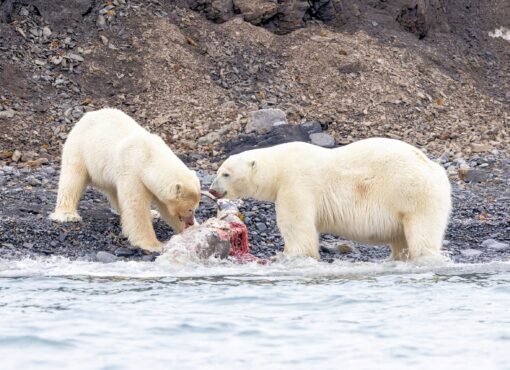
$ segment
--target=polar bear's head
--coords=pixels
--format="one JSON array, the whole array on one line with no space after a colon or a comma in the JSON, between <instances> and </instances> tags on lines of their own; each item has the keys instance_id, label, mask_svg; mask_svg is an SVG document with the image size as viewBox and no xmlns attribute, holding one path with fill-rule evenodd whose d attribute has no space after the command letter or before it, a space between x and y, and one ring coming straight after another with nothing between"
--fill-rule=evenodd
<instances>
[{"instance_id":1,"label":"polar bear's head","mask_svg":"<svg viewBox=\"0 0 510 370\"><path fill-rule=\"evenodd\" d=\"M200 190L200 186L190 186L190 184L185 184L177 183L172 186L173 197L166 201L167 207L169 212L174 218L178 218L182 224L182 229L192 225L195 223L195 211L198 207L201 195Z\"/></svg>"},{"instance_id":2,"label":"polar bear's head","mask_svg":"<svg viewBox=\"0 0 510 370\"><path fill-rule=\"evenodd\" d=\"M210 193L219 198L225 197L230 199L252 197L262 200L268 200L268 193L272 186L273 181L269 166L261 155L260 149L245 152L229 157L221 166L218 170L215 178L209 189Z\"/></svg>"}]
</instances>

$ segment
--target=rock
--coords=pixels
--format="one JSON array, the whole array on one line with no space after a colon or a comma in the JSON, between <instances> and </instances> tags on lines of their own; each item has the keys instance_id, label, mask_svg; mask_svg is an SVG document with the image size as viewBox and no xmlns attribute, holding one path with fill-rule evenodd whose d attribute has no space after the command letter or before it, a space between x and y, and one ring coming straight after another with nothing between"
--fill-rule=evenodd
<instances>
[{"instance_id":1,"label":"rock","mask_svg":"<svg viewBox=\"0 0 510 370\"><path fill-rule=\"evenodd\" d=\"M471 145L471 149L473 153L481 153L488 152L492 150L492 148L491 146L487 144L478 143L474 143L472 144Z\"/></svg>"},{"instance_id":2,"label":"rock","mask_svg":"<svg viewBox=\"0 0 510 370\"><path fill-rule=\"evenodd\" d=\"M106 36L102 35L99 36L99 37L104 46L108 45L108 38Z\"/></svg>"},{"instance_id":3,"label":"rock","mask_svg":"<svg viewBox=\"0 0 510 370\"><path fill-rule=\"evenodd\" d=\"M318 133L322 132L322 125L317 121L310 121L302 124L300 125L310 134Z\"/></svg>"},{"instance_id":4,"label":"rock","mask_svg":"<svg viewBox=\"0 0 510 370\"><path fill-rule=\"evenodd\" d=\"M443 164L447 163L449 161L449 157L448 153L444 152L446 153L443 153L438 159L438 163Z\"/></svg>"},{"instance_id":5,"label":"rock","mask_svg":"<svg viewBox=\"0 0 510 370\"><path fill-rule=\"evenodd\" d=\"M408 0L402 7L400 13L397 18L397 22L406 30L417 35L421 39L427 36L430 29L435 28L439 28L444 31L448 30L447 16L443 6L441 0Z\"/></svg>"},{"instance_id":6,"label":"rock","mask_svg":"<svg viewBox=\"0 0 510 370\"><path fill-rule=\"evenodd\" d=\"M320 248L322 252L333 254L347 254L356 253L359 251L352 245L348 244L344 242L339 244L339 243L328 241L324 241L326 242L322 242Z\"/></svg>"},{"instance_id":7,"label":"rock","mask_svg":"<svg viewBox=\"0 0 510 370\"><path fill-rule=\"evenodd\" d=\"M475 183L479 183L488 180L490 177L490 173L484 170L472 169L468 167L469 168L460 168L458 171L458 175L460 179L466 182Z\"/></svg>"},{"instance_id":8,"label":"rock","mask_svg":"<svg viewBox=\"0 0 510 370\"><path fill-rule=\"evenodd\" d=\"M41 166L41 165L49 163L49 160L46 158L41 158L34 160L30 160L26 162L26 164L28 167L35 168Z\"/></svg>"},{"instance_id":9,"label":"rock","mask_svg":"<svg viewBox=\"0 0 510 370\"><path fill-rule=\"evenodd\" d=\"M32 186L39 186L43 183L33 176L30 176L26 178L26 181Z\"/></svg>"},{"instance_id":10,"label":"rock","mask_svg":"<svg viewBox=\"0 0 510 370\"><path fill-rule=\"evenodd\" d=\"M344 254L356 253L357 251L355 247L351 245L347 244L343 243L345 244L338 244L336 248L339 253Z\"/></svg>"},{"instance_id":11,"label":"rock","mask_svg":"<svg viewBox=\"0 0 510 370\"><path fill-rule=\"evenodd\" d=\"M4 151L0 151L0 160L10 158L12 157L13 153L11 150L2 150Z\"/></svg>"},{"instance_id":12,"label":"rock","mask_svg":"<svg viewBox=\"0 0 510 370\"><path fill-rule=\"evenodd\" d=\"M256 225L257 230L261 232L263 232L267 230L267 225L265 223L261 222L257 222Z\"/></svg>"},{"instance_id":13,"label":"rock","mask_svg":"<svg viewBox=\"0 0 510 370\"><path fill-rule=\"evenodd\" d=\"M468 248L470 249L465 249L461 250L461 254L464 256L469 257L476 257L482 254L482 251L475 249Z\"/></svg>"},{"instance_id":14,"label":"rock","mask_svg":"<svg viewBox=\"0 0 510 370\"><path fill-rule=\"evenodd\" d=\"M97 262L106 263L110 263L118 261L119 259L118 257L108 252L102 251L98 251L95 257L95 259Z\"/></svg>"},{"instance_id":15,"label":"rock","mask_svg":"<svg viewBox=\"0 0 510 370\"><path fill-rule=\"evenodd\" d=\"M289 123L287 121L285 112L279 109L261 109L263 110L254 111L250 113L249 119L245 129L246 133L255 132L261 134L265 133L271 130L271 127Z\"/></svg>"},{"instance_id":16,"label":"rock","mask_svg":"<svg viewBox=\"0 0 510 370\"><path fill-rule=\"evenodd\" d=\"M50 28L47 26L45 26L44 28L43 26L42 35L45 37L50 37L52 33Z\"/></svg>"},{"instance_id":17,"label":"rock","mask_svg":"<svg viewBox=\"0 0 510 370\"><path fill-rule=\"evenodd\" d=\"M510 248L510 244L508 243L500 242L494 239L487 239L482 242L482 246L486 248L497 250L502 250Z\"/></svg>"},{"instance_id":18,"label":"rock","mask_svg":"<svg viewBox=\"0 0 510 370\"><path fill-rule=\"evenodd\" d=\"M39 155L33 151L27 151L29 152L24 152L21 157L21 161L23 162L32 161Z\"/></svg>"},{"instance_id":19,"label":"rock","mask_svg":"<svg viewBox=\"0 0 510 370\"><path fill-rule=\"evenodd\" d=\"M256 25L260 24L269 19L275 16L278 10L278 4L274 2L270 2L266 0L233 0L234 4L239 10L243 17L246 21Z\"/></svg>"},{"instance_id":20,"label":"rock","mask_svg":"<svg viewBox=\"0 0 510 370\"><path fill-rule=\"evenodd\" d=\"M61 56L54 56L50 58L50 62L54 64L54 65L58 65L63 61L63 57Z\"/></svg>"},{"instance_id":21,"label":"rock","mask_svg":"<svg viewBox=\"0 0 510 370\"><path fill-rule=\"evenodd\" d=\"M17 162L21 159L22 155L22 154L19 150L15 150L11 157L12 161Z\"/></svg>"},{"instance_id":22,"label":"rock","mask_svg":"<svg viewBox=\"0 0 510 370\"><path fill-rule=\"evenodd\" d=\"M333 137L326 133L322 132L318 133L316 133L310 134L310 139L312 143L312 144L327 148L331 148L335 147L335 141Z\"/></svg>"},{"instance_id":23,"label":"rock","mask_svg":"<svg viewBox=\"0 0 510 370\"><path fill-rule=\"evenodd\" d=\"M147 262L152 262L156 260L157 256L157 254L150 254L148 255L143 255L142 260L142 261Z\"/></svg>"},{"instance_id":24,"label":"rock","mask_svg":"<svg viewBox=\"0 0 510 370\"><path fill-rule=\"evenodd\" d=\"M239 135L234 141L230 141L223 144L221 146L226 154L231 155L243 152L244 151L259 148L263 148L294 141L307 142L309 141L309 134L299 125L291 125L287 124L272 127L270 131L263 134L256 135L252 134L246 135Z\"/></svg>"},{"instance_id":25,"label":"rock","mask_svg":"<svg viewBox=\"0 0 510 370\"><path fill-rule=\"evenodd\" d=\"M198 143L201 145L212 144L219 141L220 139L220 134L217 132L211 132L206 135L198 139Z\"/></svg>"},{"instance_id":26,"label":"rock","mask_svg":"<svg viewBox=\"0 0 510 370\"><path fill-rule=\"evenodd\" d=\"M82 62L84 61L84 58L81 56L77 54L71 53L69 55L68 53L68 58L75 61Z\"/></svg>"},{"instance_id":27,"label":"rock","mask_svg":"<svg viewBox=\"0 0 510 370\"><path fill-rule=\"evenodd\" d=\"M124 247L120 247L115 250L115 256L120 257L128 257L133 255L134 253L135 255L135 250L128 248Z\"/></svg>"},{"instance_id":28,"label":"rock","mask_svg":"<svg viewBox=\"0 0 510 370\"><path fill-rule=\"evenodd\" d=\"M233 17L234 15L234 9L233 0L192 0L189 6L192 10L197 10L203 12L207 19L217 22L224 22Z\"/></svg>"},{"instance_id":29,"label":"rock","mask_svg":"<svg viewBox=\"0 0 510 370\"><path fill-rule=\"evenodd\" d=\"M17 113L13 110L9 109L10 110L0 111L0 119L6 119L13 118L16 114Z\"/></svg>"},{"instance_id":30,"label":"rock","mask_svg":"<svg viewBox=\"0 0 510 370\"><path fill-rule=\"evenodd\" d=\"M53 176L56 172L56 170L52 167L46 167L42 169L43 172L50 176Z\"/></svg>"},{"instance_id":31,"label":"rock","mask_svg":"<svg viewBox=\"0 0 510 370\"><path fill-rule=\"evenodd\" d=\"M97 19L96 21L96 25L97 27L102 29L106 28L106 21L105 17L101 14L99 14Z\"/></svg>"},{"instance_id":32,"label":"rock","mask_svg":"<svg viewBox=\"0 0 510 370\"><path fill-rule=\"evenodd\" d=\"M13 174L14 172L14 168L11 166L4 166L2 169L2 171L6 174Z\"/></svg>"}]
</instances>

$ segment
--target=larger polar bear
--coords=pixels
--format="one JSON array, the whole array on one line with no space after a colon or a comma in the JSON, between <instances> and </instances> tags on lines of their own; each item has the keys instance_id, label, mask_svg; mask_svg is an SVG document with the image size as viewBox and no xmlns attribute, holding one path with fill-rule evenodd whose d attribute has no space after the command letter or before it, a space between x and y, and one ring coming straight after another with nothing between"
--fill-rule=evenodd
<instances>
[{"instance_id":1,"label":"larger polar bear","mask_svg":"<svg viewBox=\"0 0 510 370\"><path fill-rule=\"evenodd\" d=\"M86 113L74 127L69 134L63 149L61 170L56 208L49 218L58 222L80 221L81 218L77 212L77 205L87 185L91 184L103 191L107 196L112 207L120 213L123 231L132 245L150 251L161 251L161 244L157 239L153 228L150 207L151 203L155 204L164 220L177 232L194 223L194 213L200 201L200 182L195 172L188 169L185 165L158 136L151 134L135 122L131 117L116 109L103 109L98 111Z\"/></svg>"},{"instance_id":2,"label":"larger polar bear","mask_svg":"<svg viewBox=\"0 0 510 370\"><path fill-rule=\"evenodd\" d=\"M337 149L327 149L301 142L283 144L268 148L251 150L230 157L220 167L210 189L215 196L233 198L252 197L259 200L275 202L278 226L285 242L284 254L319 257L319 233L328 233L344 237L358 242L372 244L391 244L392 258L396 260L415 260L429 256L438 256L451 209L451 188L447 175L442 167L428 159L421 151L410 145L397 140L381 138L370 138Z\"/></svg>"}]
</instances>

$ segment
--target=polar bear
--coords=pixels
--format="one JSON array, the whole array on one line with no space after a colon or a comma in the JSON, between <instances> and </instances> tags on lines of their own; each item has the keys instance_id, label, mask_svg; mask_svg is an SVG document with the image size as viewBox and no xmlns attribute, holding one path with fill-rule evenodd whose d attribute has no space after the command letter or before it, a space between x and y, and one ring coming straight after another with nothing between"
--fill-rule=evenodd
<instances>
[{"instance_id":1,"label":"polar bear","mask_svg":"<svg viewBox=\"0 0 510 370\"><path fill-rule=\"evenodd\" d=\"M430 160L418 149L401 141L383 138L369 138L336 149L327 149L301 142L287 143L268 148L251 150L229 157L220 167L209 191L217 197L239 198L250 197L260 200L275 202L278 226L285 242L284 254L319 258L319 233L328 233L369 244L391 244L393 260L416 260L430 256L439 256L451 209L451 187L445 171L442 167Z\"/></svg>"},{"instance_id":2,"label":"polar bear","mask_svg":"<svg viewBox=\"0 0 510 370\"><path fill-rule=\"evenodd\" d=\"M116 109L102 109L97 111L86 113L70 132L64 146L63 151L56 209L49 217L52 221L63 222L81 221L76 207L87 185L91 184L106 194L113 209L120 214L123 232L128 238L132 245L148 251L161 251L161 244L157 239L153 228L150 208L151 202L157 207L162 218L178 233L195 222L194 214L200 199L200 182L195 172L188 169L185 165L158 136L151 134L135 122L131 117Z\"/></svg>"}]
</instances>

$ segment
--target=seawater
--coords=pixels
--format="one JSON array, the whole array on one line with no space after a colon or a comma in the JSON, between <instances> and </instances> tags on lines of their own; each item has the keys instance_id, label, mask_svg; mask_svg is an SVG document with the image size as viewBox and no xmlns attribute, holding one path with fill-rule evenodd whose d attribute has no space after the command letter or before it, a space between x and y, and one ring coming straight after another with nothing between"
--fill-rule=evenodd
<instances>
[{"instance_id":1,"label":"seawater","mask_svg":"<svg viewBox=\"0 0 510 370\"><path fill-rule=\"evenodd\" d=\"M319 369L510 369L510 263L464 264L445 263L421 266L394 262L366 263L327 263L304 259L285 260L265 266L256 264L239 265L231 262L208 261L204 264L187 264L173 265L163 262L119 262L108 264L53 258L16 261L0 260L0 369Z\"/></svg>"}]
</instances>

